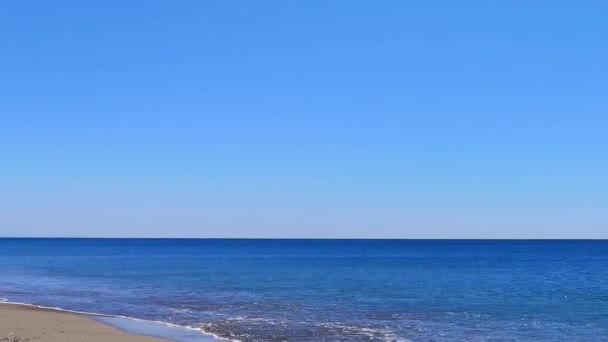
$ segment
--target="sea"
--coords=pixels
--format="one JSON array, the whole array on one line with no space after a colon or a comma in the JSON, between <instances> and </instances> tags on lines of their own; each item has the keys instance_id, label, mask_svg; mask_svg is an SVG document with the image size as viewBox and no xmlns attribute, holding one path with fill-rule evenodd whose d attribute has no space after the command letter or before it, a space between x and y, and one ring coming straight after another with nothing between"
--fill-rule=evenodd
<instances>
[{"instance_id":1,"label":"sea","mask_svg":"<svg viewBox=\"0 0 608 342\"><path fill-rule=\"evenodd\" d=\"M92 317L127 331L165 337L181 342L223 340L244 341L608 341L608 240L334 240L212 239L0 239L0 297L7 303L21 303L87 313Z\"/></svg>"}]
</instances>

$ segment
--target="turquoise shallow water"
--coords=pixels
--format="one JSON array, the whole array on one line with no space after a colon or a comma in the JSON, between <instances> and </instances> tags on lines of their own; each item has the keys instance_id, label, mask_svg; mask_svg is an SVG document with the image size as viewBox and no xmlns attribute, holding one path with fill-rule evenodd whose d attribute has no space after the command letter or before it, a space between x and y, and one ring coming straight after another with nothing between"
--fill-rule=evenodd
<instances>
[{"instance_id":1,"label":"turquoise shallow water","mask_svg":"<svg viewBox=\"0 0 608 342\"><path fill-rule=\"evenodd\" d=\"M0 239L0 296L13 301L166 322L190 328L187 335L201 331L243 341L608 341L608 241L492 241L324 240L240 240ZM121 320L123 329L143 329L141 325L131 325Z\"/></svg>"},{"instance_id":2,"label":"turquoise shallow water","mask_svg":"<svg viewBox=\"0 0 608 342\"><path fill-rule=\"evenodd\" d=\"M162 337L176 341L183 342L216 342L224 340L207 334L201 333L200 331L151 321L144 321L133 319L129 319L121 317L109 316L94 316L93 318L103 323L114 326L124 331L135 334Z\"/></svg>"}]
</instances>

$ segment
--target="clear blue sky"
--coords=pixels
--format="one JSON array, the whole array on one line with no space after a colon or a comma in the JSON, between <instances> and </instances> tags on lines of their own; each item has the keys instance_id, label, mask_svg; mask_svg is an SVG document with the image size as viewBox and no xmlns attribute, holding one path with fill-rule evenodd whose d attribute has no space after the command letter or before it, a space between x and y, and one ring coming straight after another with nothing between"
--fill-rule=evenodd
<instances>
[{"instance_id":1,"label":"clear blue sky","mask_svg":"<svg viewBox=\"0 0 608 342\"><path fill-rule=\"evenodd\" d=\"M608 238L608 2L600 1L101 1L1 1L0 15L0 236L294 237L487 238Z\"/></svg>"}]
</instances>

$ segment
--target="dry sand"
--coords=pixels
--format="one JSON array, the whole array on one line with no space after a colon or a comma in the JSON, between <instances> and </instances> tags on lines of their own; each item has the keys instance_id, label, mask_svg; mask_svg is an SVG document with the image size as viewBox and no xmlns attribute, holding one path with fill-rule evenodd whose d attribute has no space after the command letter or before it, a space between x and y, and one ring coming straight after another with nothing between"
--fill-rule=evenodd
<instances>
[{"instance_id":1,"label":"dry sand","mask_svg":"<svg viewBox=\"0 0 608 342\"><path fill-rule=\"evenodd\" d=\"M79 342L83 341L90 342L167 342L168 340L153 337L133 335L121 331L109 326L105 325L83 315L78 314L18 305L0 304L0 342Z\"/></svg>"}]
</instances>

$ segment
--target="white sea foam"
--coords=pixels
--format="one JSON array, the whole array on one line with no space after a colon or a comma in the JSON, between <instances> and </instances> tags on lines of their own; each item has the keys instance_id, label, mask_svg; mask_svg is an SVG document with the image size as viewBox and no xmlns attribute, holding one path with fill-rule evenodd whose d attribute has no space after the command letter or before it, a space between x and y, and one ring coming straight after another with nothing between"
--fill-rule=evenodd
<instances>
[{"instance_id":1,"label":"white sea foam","mask_svg":"<svg viewBox=\"0 0 608 342\"><path fill-rule=\"evenodd\" d=\"M386 329L374 328L355 326L333 323L323 323L318 324L326 329L342 331L346 331L352 334L362 336L376 340L396 342L410 342L410 340L401 337L397 337L392 331Z\"/></svg>"}]
</instances>

